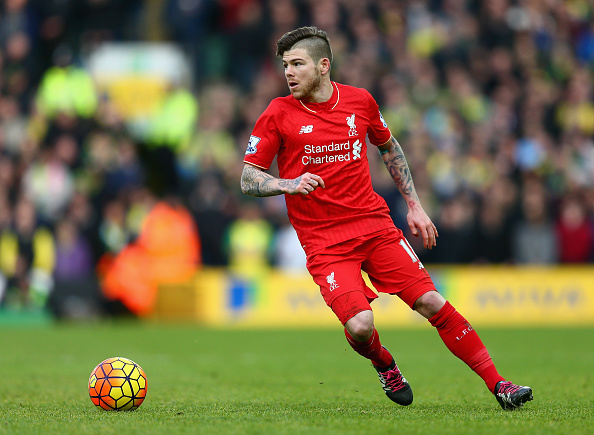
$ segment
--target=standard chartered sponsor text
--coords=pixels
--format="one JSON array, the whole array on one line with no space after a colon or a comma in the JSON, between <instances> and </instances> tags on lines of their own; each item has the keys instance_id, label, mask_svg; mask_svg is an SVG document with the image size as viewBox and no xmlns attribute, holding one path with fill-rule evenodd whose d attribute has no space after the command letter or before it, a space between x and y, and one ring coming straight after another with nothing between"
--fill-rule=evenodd
<instances>
[{"instance_id":1,"label":"standard chartered sponsor text","mask_svg":"<svg viewBox=\"0 0 594 435\"><path fill-rule=\"evenodd\" d=\"M330 155L325 153L348 150L352 149L349 141L341 143L336 143L332 142L331 144L316 146L318 145L305 145L304 150L306 154L302 158L302 165L315 164L331 163L351 160L351 153L347 151L345 154L334 154ZM318 155L323 154L325 155Z\"/></svg>"}]
</instances>

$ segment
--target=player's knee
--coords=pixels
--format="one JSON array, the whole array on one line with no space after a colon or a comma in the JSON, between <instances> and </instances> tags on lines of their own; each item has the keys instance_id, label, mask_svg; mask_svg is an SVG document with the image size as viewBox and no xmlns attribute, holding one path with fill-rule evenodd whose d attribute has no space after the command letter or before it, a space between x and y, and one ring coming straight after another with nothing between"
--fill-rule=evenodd
<instances>
[{"instance_id":1,"label":"player's knee","mask_svg":"<svg viewBox=\"0 0 594 435\"><path fill-rule=\"evenodd\" d=\"M422 315L428 319L435 315L444 305L446 301L437 291L429 291L418 298L415 302L413 307L415 311Z\"/></svg>"},{"instance_id":2,"label":"player's knee","mask_svg":"<svg viewBox=\"0 0 594 435\"><path fill-rule=\"evenodd\" d=\"M366 341L372 336L374 328L373 315L371 311L363 311L354 316L345 323L345 327L351 336L357 341Z\"/></svg>"}]
</instances>

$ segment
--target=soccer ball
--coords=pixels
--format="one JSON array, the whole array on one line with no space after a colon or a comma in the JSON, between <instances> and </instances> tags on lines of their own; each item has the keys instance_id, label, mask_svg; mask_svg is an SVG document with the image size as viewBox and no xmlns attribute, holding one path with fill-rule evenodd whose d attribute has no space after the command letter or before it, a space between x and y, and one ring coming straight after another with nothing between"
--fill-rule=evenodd
<instances>
[{"instance_id":1,"label":"soccer ball","mask_svg":"<svg viewBox=\"0 0 594 435\"><path fill-rule=\"evenodd\" d=\"M147 391L147 378L145 373L141 367L133 361L129 359L121 357L115 357L106 359L95 367L90 376L88 385L89 389L89 394L93 404L102 409L119 411L126 410L135 410L140 406L145 398Z\"/></svg>"}]
</instances>

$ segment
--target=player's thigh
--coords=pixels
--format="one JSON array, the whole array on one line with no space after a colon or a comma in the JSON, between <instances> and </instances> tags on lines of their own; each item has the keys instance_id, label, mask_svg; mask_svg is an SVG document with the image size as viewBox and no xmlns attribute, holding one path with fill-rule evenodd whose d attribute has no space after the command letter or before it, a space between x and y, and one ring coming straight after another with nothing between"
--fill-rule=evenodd
<instances>
[{"instance_id":1,"label":"player's thigh","mask_svg":"<svg viewBox=\"0 0 594 435\"><path fill-rule=\"evenodd\" d=\"M356 290L341 295L335 298L332 303L331 308L341 323L346 326L351 334L359 335L360 329L366 330L373 326L373 316L369 298L362 291ZM347 325L347 322L352 319L361 312L369 312L371 315L354 324Z\"/></svg>"},{"instance_id":2,"label":"player's thigh","mask_svg":"<svg viewBox=\"0 0 594 435\"><path fill-rule=\"evenodd\" d=\"M308 258L307 267L314 281L319 287L322 295L327 305L331 307L334 300L340 296L355 291L360 291L366 294L368 290L361 273L361 264L363 260L363 256L354 254L350 255L345 254L335 255L331 253L319 253L313 255Z\"/></svg>"},{"instance_id":3,"label":"player's thigh","mask_svg":"<svg viewBox=\"0 0 594 435\"><path fill-rule=\"evenodd\" d=\"M363 270L368 273L370 280L378 292L396 294L412 308L416 299L428 291L436 290L432 280L414 251L404 236L395 231L391 231L383 237L377 239L370 248L367 259L362 264Z\"/></svg>"}]
</instances>

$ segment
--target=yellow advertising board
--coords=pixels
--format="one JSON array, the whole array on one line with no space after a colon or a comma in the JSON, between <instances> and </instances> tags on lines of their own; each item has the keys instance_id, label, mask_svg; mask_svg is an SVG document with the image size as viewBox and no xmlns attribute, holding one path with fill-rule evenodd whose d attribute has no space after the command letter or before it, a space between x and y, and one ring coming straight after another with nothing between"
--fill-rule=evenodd
<instances>
[{"instance_id":1,"label":"yellow advertising board","mask_svg":"<svg viewBox=\"0 0 594 435\"><path fill-rule=\"evenodd\" d=\"M200 299L202 303L201 316L207 324L219 326L309 326L339 325L334 315L325 304L316 285L308 274L288 275L273 271L259 279L247 282L228 274L210 270L202 273L197 289L202 296Z\"/></svg>"},{"instance_id":2,"label":"yellow advertising board","mask_svg":"<svg viewBox=\"0 0 594 435\"><path fill-rule=\"evenodd\" d=\"M96 84L99 92L107 95L125 121L134 123L134 133L147 128L144 123L149 123L169 92L172 86L188 89L192 88L193 76L191 63L181 48L175 44L142 42L116 43L105 42L96 47L88 56L85 63Z\"/></svg>"},{"instance_id":3,"label":"yellow advertising board","mask_svg":"<svg viewBox=\"0 0 594 435\"><path fill-rule=\"evenodd\" d=\"M430 272L439 291L474 325L510 326L525 325L594 325L594 267L521 268L517 267L470 267L430 267ZM332 311L325 305L318 288L308 274L289 275L272 270L260 278L248 282L233 276L223 269L202 269L193 281L184 286L164 286L160 291L155 315L159 318L190 319L207 325L223 327L301 327L340 326ZM429 327L429 323L395 296L382 294L372 304L377 325L383 327Z\"/></svg>"},{"instance_id":4,"label":"yellow advertising board","mask_svg":"<svg viewBox=\"0 0 594 435\"><path fill-rule=\"evenodd\" d=\"M443 280L443 287L450 302L473 323L489 325L583 325L594 324L594 267L575 267L565 266L552 268L540 267L460 267L442 270L435 274Z\"/></svg>"},{"instance_id":5,"label":"yellow advertising board","mask_svg":"<svg viewBox=\"0 0 594 435\"><path fill-rule=\"evenodd\" d=\"M165 98L166 92L169 85L165 80L157 76L139 75L128 75L117 77L110 81L105 85L105 89L111 100L120 113L125 119L146 118L153 116Z\"/></svg>"}]
</instances>

